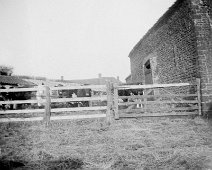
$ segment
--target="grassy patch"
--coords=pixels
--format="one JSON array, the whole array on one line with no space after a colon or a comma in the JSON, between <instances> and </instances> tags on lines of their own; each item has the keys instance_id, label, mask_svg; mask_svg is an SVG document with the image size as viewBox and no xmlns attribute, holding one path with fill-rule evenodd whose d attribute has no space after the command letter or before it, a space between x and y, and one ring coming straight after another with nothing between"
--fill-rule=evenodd
<instances>
[{"instance_id":1,"label":"grassy patch","mask_svg":"<svg viewBox=\"0 0 212 170\"><path fill-rule=\"evenodd\" d=\"M52 121L48 129L40 122L0 123L1 135L0 133L1 161L1 165L9 166L13 166L14 162L18 162L26 165L21 167L16 167L16 169L107 169L115 169L119 170L142 169L207 169L210 165L212 157L212 130L208 124L202 119L198 117L194 119L188 118L156 118L134 119L126 119L115 121L108 127L105 123L104 119L90 119L70 121Z\"/></svg>"}]
</instances>

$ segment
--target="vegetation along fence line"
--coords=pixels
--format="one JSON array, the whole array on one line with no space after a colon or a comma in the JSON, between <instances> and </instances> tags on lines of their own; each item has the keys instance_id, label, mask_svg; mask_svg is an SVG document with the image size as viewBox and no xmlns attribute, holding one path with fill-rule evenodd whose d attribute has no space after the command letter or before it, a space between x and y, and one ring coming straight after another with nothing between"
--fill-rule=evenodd
<instances>
[{"instance_id":1,"label":"vegetation along fence line","mask_svg":"<svg viewBox=\"0 0 212 170\"><path fill-rule=\"evenodd\" d=\"M200 80L198 78L197 83L185 83L163 84L141 85L118 85L107 82L107 85L94 85L82 86L60 87L54 87L50 88L47 86L43 86L44 92L44 98L41 100L45 106L44 109L35 109L13 110L1 110L0 113L2 115L6 115L28 113L44 113L42 117L38 117L16 118L14 117L0 118L0 122L23 121L39 121L43 120L47 125L52 120L78 119L85 118L97 118L106 117L106 121L110 123L113 116L115 119L132 117L155 116L182 115L201 114L200 84ZM104 91L107 95L84 97L80 97L72 98L74 97L64 98L55 98L50 95L50 91L57 90L73 90L76 89L99 89L99 91ZM82 102L84 101L90 102L95 101L104 101L108 102L106 106L95 106L89 105L89 107L56 108L51 108L51 103L78 102ZM158 92L167 88L180 87L185 87L188 86L196 86L196 92L191 94L174 94L167 91L163 94L159 93ZM176 105L182 104L184 107L175 107L171 106L165 109L171 112L157 113L157 109L155 113L148 113L148 105L152 105L150 106L159 105L166 105L168 106L172 104ZM90 114L83 114L58 116L51 116L51 113L66 112L89 111L93 111L95 110L105 110L106 114L102 113L96 114L95 112ZM16 92L34 92L38 91L38 88L20 88L18 89L0 89L0 93L5 92L9 93ZM0 105L5 104L27 104L38 103L38 100L14 100L12 101L0 101ZM142 90L142 94L122 96L119 95L120 90L128 90L133 91L133 89L138 89ZM124 109L119 109L123 106L127 107ZM164 100L164 98L168 98L168 100ZM196 110L198 112L190 112ZM139 104L140 107L136 108Z\"/></svg>"}]
</instances>

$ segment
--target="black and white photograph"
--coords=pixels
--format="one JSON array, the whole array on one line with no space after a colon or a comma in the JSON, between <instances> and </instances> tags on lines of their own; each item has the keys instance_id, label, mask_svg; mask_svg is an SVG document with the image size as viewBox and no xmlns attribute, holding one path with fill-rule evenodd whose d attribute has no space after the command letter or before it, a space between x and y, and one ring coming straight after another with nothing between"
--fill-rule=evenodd
<instances>
[{"instance_id":1,"label":"black and white photograph","mask_svg":"<svg viewBox=\"0 0 212 170\"><path fill-rule=\"evenodd\" d=\"M0 170L212 170L212 0L0 0Z\"/></svg>"}]
</instances>

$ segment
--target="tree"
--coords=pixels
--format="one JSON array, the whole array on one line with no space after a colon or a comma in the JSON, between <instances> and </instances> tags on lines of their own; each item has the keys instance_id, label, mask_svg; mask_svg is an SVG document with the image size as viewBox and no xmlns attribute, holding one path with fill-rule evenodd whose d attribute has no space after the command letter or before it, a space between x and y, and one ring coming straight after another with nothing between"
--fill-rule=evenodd
<instances>
[{"instance_id":1,"label":"tree","mask_svg":"<svg viewBox=\"0 0 212 170\"><path fill-rule=\"evenodd\" d=\"M13 67L9 66L0 65L0 75L2 75L11 76L13 72Z\"/></svg>"}]
</instances>

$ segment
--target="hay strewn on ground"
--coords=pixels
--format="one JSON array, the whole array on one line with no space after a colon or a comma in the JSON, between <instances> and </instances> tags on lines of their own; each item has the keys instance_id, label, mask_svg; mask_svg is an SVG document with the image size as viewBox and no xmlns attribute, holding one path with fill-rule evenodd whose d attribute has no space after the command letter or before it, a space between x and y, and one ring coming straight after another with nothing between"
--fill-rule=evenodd
<instances>
[{"instance_id":1,"label":"hay strewn on ground","mask_svg":"<svg viewBox=\"0 0 212 170\"><path fill-rule=\"evenodd\" d=\"M0 143L1 151L1 162L0 166L6 164L12 166L12 161L20 162L26 165L15 169L93 169L104 169L108 170L113 169L122 170L145 169L145 170L152 169L207 169L210 165L212 168L212 130L205 121L198 117L194 119L188 118L155 118L133 119L125 119L112 122L109 127L105 125L104 119L96 119L68 121L54 121L47 129L41 122L9 123L0 124L1 132L1 139Z\"/></svg>"}]
</instances>

